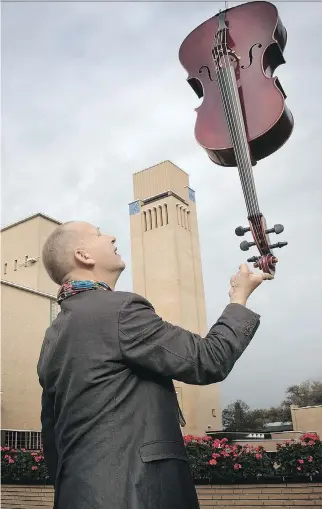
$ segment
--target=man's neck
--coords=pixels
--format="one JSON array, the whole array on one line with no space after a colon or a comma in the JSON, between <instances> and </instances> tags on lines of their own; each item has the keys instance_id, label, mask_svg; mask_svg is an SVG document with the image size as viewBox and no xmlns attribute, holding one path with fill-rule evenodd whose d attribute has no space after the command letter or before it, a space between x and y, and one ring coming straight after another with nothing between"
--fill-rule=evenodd
<instances>
[{"instance_id":1,"label":"man's neck","mask_svg":"<svg viewBox=\"0 0 322 509\"><path fill-rule=\"evenodd\" d=\"M99 282L102 282L106 284L113 290L114 290L118 279L120 275L119 273L104 274L100 274L92 272L84 271L75 271L69 275L65 282L69 280L83 281L87 280Z\"/></svg>"}]
</instances>

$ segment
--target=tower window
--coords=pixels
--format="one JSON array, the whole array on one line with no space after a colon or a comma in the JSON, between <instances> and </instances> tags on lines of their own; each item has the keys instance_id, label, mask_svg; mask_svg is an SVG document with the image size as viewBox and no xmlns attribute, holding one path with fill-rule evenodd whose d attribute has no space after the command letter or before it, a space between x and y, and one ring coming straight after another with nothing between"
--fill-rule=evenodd
<instances>
[{"instance_id":1,"label":"tower window","mask_svg":"<svg viewBox=\"0 0 322 509\"><path fill-rule=\"evenodd\" d=\"M186 226L184 224L184 214L185 212L182 206L180 207L181 219L181 225L182 227Z\"/></svg>"},{"instance_id":2,"label":"tower window","mask_svg":"<svg viewBox=\"0 0 322 509\"><path fill-rule=\"evenodd\" d=\"M167 226L168 222L168 209L167 204L164 204L165 219L165 223Z\"/></svg>"},{"instance_id":3,"label":"tower window","mask_svg":"<svg viewBox=\"0 0 322 509\"><path fill-rule=\"evenodd\" d=\"M180 207L177 203L176 207L177 215L177 223L180 227Z\"/></svg>"},{"instance_id":4,"label":"tower window","mask_svg":"<svg viewBox=\"0 0 322 509\"><path fill-rule=\"evenodd\" d=\"M14 263L14 271L18 270L17 269L17 260L15 260Z\"/></svg>"},{"instance_id":5,"label":"tower window","mask_svg":"<svg viewBox=\"0 0 322 509\"><path fill-rule=\"evenodd\" d=\"M148 228L146 229L151 230L152 228L152 216L151 209L149 209L148 212Z\"/></svg>"},{"instance_id":6,"label":"tower window","mask_svg":"<svg viewBox=\"0 0 322 509\"><path fill-rule=\"evenodd\" d=\"M147 230L147 220L146 213L144 210L143 215L143 227L145 233Z\"/></svg>"},{"instance_id":7,"label":"tower window","mask_svg":"<svg viewBox=\"0 0 322 509\"><path fill-rule=\"evenodd\" d=\"M156 228L158 227L158 225L157 210L155 206L153 209L153 227Z\"/></svg>"},{"instance_id":8,"label":"tower window","mask_svg":"<svg viewBox=\"0 0 322 509\"><path fill-rule=\"evenodd\" d=\"M4 266L4 275L8 274L7 273L7 265L9 264L5 263Z\"/></svg>"},{"instance_id":9,"label":"tower window","mask_svg":"<svg viewBox=\"0 0 322 509\"><path fill-rule=\"evenodd\" d=\"M159 206L159 210L160 222L160 226L163 226L163 217L162 206Z\"/></svg>"},{"instance_id":10,"label":"tower window","mask_svg":"<svg viewBox=\"0 0 322 509\"><path fill-rule=\"evenodd\" d=\"M190 212L188 209L187 214L187 228L190 232L191 228L191 225L190 218L191 220L190 216Z\"/></svg>"}]
</instances>

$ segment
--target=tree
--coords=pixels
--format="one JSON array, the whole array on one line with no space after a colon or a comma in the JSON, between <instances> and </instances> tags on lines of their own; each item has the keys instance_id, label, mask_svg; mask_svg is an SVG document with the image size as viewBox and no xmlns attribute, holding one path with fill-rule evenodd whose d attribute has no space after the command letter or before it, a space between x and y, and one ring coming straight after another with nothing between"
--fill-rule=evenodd
<instances>
[{"instance_id":1,"label":"tree","mask_svg":"<svg viewBox=\"0 0 322 509\"><path fill-rule=\"evenodd\" d=\"M238 400L230 404L227 408L223 410L222 416L223 424L225 431L241 431L248 430L248 428L250 421L249 417L250 413L250 408L243 400Z\"/></svg>"},{"instance_id":2,"label":"tree","mask_svg":"<svg viewBox=\"0 0 322 509\"><path fill-rule=\"evenodd\" d=\"M286 398L282 404L283 407L292 405L296 405L300 407L307 406L322 405L322 382L317 380L313 381L308 380L301 383L301 384L289 386L286 391Z\"/></svg>"},{"instance_id":3,"label":"tree","mask_svg":"<svg viewBox=\"0 0 322 509\"><path fill-rule=\"evenodd\" d=\"M310 381L308 380L296 385L289 386L286 391L286 397L279 406L266 409L255 409L251 410L249 406L242 400L238 400L228 406L222 413L223 425L225 431L244 431L263 430L265 424L272 422L287 422L292 421L290 405L296 405L301 407L305 406L322 405L322 382L318 380Z\"/></svg>"},{"instance_id":4,"label":"tree","mask_svg":"<svg viewBox=\"0 0 322 509\"><path fill-rule=\"evenodd\" d=\"M273 422L287 422L291 421L291 414L290 407L288 406L284 406L281 405L276 407L271 407L268 409L263 410L265 414L265 418L264 422L265 424Z\"/></svg>"}]
</instances>

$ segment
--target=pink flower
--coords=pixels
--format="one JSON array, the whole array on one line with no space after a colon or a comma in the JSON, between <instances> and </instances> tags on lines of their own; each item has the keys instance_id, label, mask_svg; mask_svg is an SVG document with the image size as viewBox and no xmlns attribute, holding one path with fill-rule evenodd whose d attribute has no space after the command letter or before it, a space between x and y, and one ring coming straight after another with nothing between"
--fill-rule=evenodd
<instances>
[{"instance_id":1,"label":"pink flower","mask_svg":"<svg viewBox=\"0 0 322 509\"><path fill-rule=\"evenodd\" d=\"M11 458L7 461L11 464L15 463L15 461Z\"/></svg>"},{"instance_id":2,"label":"pink flower","mask_svg":"<svg viewBox=\"0 0 322 509\"><path fill-rule=\"evenodd\" d=\"M258 460L262 459L262 454L257 453L255 456L257 460L258 458Z\"/></svg>"},{"instance_id":3,"label":"pink flower","mask_svg":"<svg viewBox=\"0 0 322 509\"><path fill-rule=\"evenodd\" d=\"M304 462L304 460L302 459L298 459L298 463L303 464Z\"/></svg>"},{"instance_id":4,"label":"pink flower","mask_svg":"<svg viewBox=\"0 0 322 509\"><path fill-rule=\"evenodd\" d=\"M309 444L307 445L314 445L315 442L320 440L320 436L315 433L305 433L300 437L300 441L304 441L305 442Z\"/></svg>"},{"instance_id":5,"label":"pink flower","mask_svg":"<svg viewBox=\"0 0 322 509\"><path fill-rule=\"evenodd\" d=\"M6 454L4 457L4 459L10 459L10 456Z\"/></svg>"},{"instance_id":6,"label":"pink flower","mask_svg":"<svg viewBox=\"0 0 322 509\"><path fill-rule=\"evenodd\" d=\"M38 470L38 467L36 466L32 466L31 468L33 471Z\"/></svg>"},{"instance_id":7,"label":"pink flower","mask_svg":"<svg viewBox=\"0 0 322 509\"><path fill-rule=\"evenodd\" d=\"M209 462L210 465L216 465L217 463L217 461L215 459L211 459Z\"/></svg>"},{"instance_id":8,"label":"pink flower","mask_svg":"<svg viewBox=\"0 0 322 509\"><path fill-rule=\"evenodd\" d=\"M308 462L312 462L313 461L313 457L311 456L308 457Z\"/></svg>"},{"instance_id":9,"label":"pink flower","mask_svg":"<svg viewBox=\"0 0 322 509\"><path fill-rule=\"evenodd\" d=\"M300 472L302 469L299 465L297 468Z\"/></svg>"},{"instance_id":10,"label":"pink flower","mask_svg":"<svg viewBox=\"0 0 322 509\"><path fill-rule=\"evenodd\" d=\"M236 470L236 471L242 468L241 464L235 464L234 466L234 470Z\"/></svg>"}]
</instances>

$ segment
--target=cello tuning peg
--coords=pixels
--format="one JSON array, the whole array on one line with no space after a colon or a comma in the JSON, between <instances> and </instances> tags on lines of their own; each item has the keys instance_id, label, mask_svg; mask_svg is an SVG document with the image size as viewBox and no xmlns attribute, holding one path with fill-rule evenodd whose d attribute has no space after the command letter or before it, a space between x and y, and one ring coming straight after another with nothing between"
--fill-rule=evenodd
<instances>
[{"instance_id":1,"label":"cello tuning peg","mask_svg":"<svg viewBox=\"0 0 322 509\"><path fill-rule=\"evenodd\" d=\"M252 263L256 263L259 259L259 257L255 256L252 257L248 259L247 258L247 262Z\"/></svg>"},{"instance_id":2,"label":"cello tuning peg","mask_svg":"<svg viewBox=\"0 0 322 509\"><path fill-rule=\"evenodd\" d=\"M240 249L243 251L245 251L249 250L249 248L255 245L255 242L242 241L240 245Z\"/></svg>"},{"instance_id":3,"label":"cello tuning peg","mask_svg":"<svg viewBox=\"0 0 322 509\"><path fill-rule=\"evenodd\" d=\"M241 226L240 226L235 229L235 234L238 236L244 236L245 233L249 231L250 231L250 227L245 227L245 228Z\"/></svg>"},{"instance_id":4,"label":"cello tuning peg","mask_svg":"<svg viewBox=\"0 0 322 509\"><path fill-rule=\"evenodd\" d=\"M279 234L283 232L284 230L284 226L281 224L275 224L273 228L265 230L265 232L266 234L273 233Z\"/></svg>"},{"instance_id":5,"label":"cello tuning peg","mask_svg":"<svg viewBox=\"0 0 322 509\"><path fill-rule=\"evenodd\" d=\"M269 248L270 249L281 248L289 244L287 243L289 242L278 242L278 243L270 245Z\"/></svg>"}]
</instances>

